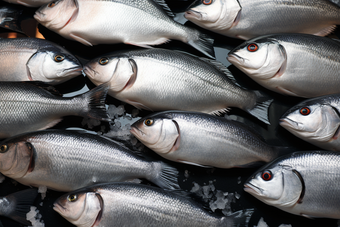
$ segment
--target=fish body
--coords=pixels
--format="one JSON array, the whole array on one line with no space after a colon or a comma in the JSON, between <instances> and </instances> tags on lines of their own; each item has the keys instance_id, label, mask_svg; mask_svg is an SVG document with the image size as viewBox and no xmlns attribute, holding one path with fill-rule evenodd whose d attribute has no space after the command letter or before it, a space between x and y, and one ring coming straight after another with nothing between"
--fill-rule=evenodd
<instances>
[{"instance_id":1,"label":"fish body","mask_svg":"<svg viewBox=\"0 0 340 227\"><path fill-rule=\"evenodd\" d=\"M247 40L256 37L269 34L282 33L303 33L324 36L332 32L336 26L340 24L340 6L329 0L256 0L222 0L206 1L196 0L188 9L185 14L186 18L199 26L226 36Z\"/></svg>"},{"instance_id":2,"label":"fish body","mask_svg":"<svg viewBox=\"0 0 340 227\"><path fill-rule=\"evenodd\" d=\"M296 105L287 111L280 119L280 125L296 136L310 143L326 150L340 151L340 138L339 140L340 132L340 94L334 94L306 100Z\"/></svg>"},{"instance_id":3,"label":"fish body","mask_svg":"<svg viewBox=\"0 0 340 227\"><path fill-rule=\"evenodd\" d=\"M37 21L49 29L61 35L66 38L75 40L89 46L100 44L124 43L144 47L150 47L150 45L157 45L168 42L171 39L179 40L194 47L210 57L213 57L212 39L194 29L186 27L174 21L172 18L174 16L164 1L142 0L127 1L121 0L59 0L43 6L36 12L34 17ZM91 18L87 16L92 14Z\"/></svg>"},{"instance_id":4,"label":"fish body","mask_svg":"<svg viewBox=\"0 0 340 227\"><path fill-rule=\"evenodd\" d=\"M227 77L232 77L231 73L223 64L216 61L197 57L176 51L161 49L148 49L127 52L119 54L110 54L91 60L84 68L84 72L90 79L93 83L97 85L108 82L111 86L109 93L113 97L128 103L140 109L145 109L153 111L168 110L178 110L195 111L207 113L214 113L225 112L228 107L236 107L244 110L250 113L264 122L269 123L267 114L268 108L272 100L254 91L247 90L238 86Z\"/></svg>"},{"instance_id":5,"label":"fish body","mask_svg":"<svg viewBox=\"0 0 340 227\"><path fill-rule=\"evenodd\" d=\"M277 34L264 36L248 40L228 53L228 60L255 81L266 88L282 94L308 98L331 94L340 93L339 89L340 81L338 77L338 73L340 69L340 42L329 38L303 34Z\"/></svg>"},{"instance_id":6,"label":"fish body","mask_svg":"<svg viewBox=\"0 0 340 227\"><path fill-rule=\"evenodd\" d=\"M45 130L43 131L33 132L19 135L3 141L1 146L2 152L0 159L0 169L1 173L23 184L36 187L43 186L53 190L64 191L71 191L97 183L125 181L137 178L145 178L162 187L174 188L178 187L177 180L177 170L160 161L148 161L137 155L127 148L114 141L97 135L66 130Z\"/></svg>"},{"instance_id":7,"label":"fish body","mask_svg":"<svg viewBox=\"0 0 340 227\"><path fill-rule=\"evenodd\" d=\"M296 152L289 155L280 157L271 163L261 168L248 179L245 184L245 191L251 194L266 204L276 207L290 213L311 218L316 217L340 219L340 191L339 187L340 177L340 157L338 152L324 151L304 151L302 152Z\"/></svg>"},{"instance_id":8,"label":"fish body","mask_svg":"<svg viewBox=\"0 0 340 227\"><path fill-rule=\"evenodd\" d=\"M78 59L66 50L63 48L49 41L35 38L18 38L14 39L0 39L0 60L1 64L0 81L42 81L51 84L58 84L70 79L81 74L82 66Z\"/></svg>"},{"instance_id":9,"label":"fish body","mask_svg":"<svg viewBox=\"0 0 340 227\"><path fill-rule=\"evenodd\" d=\"M94 118L101 120L108 121L110 120L107 115L104 102L108 87L105 85L101 86L86 93L72 98L66 98L52 94L52 93L40 87L27 82L0 82L0 123L1 127L0 132L0 138L4 138L31 131L41 130L52 127L56 124L61 121L63 116L72 115Z\"/></svg>"},{"instance_id":10,"label":"fish body","mask_svg":"<svg viewBox=\"0 0 340 227\"><path fill-rule=\"evenodd\" d=\"M174 226L192 227L195 226L209 227L214 226L225 226L229 227L236 226L236 222L244 221L245 217L218 217L209 213L183 195L171 191L139 184L125 183L110 183L108 184L101 184L91 187L79 190L62 196L55 201L53 209L59 213L66 219L76 226L90 227L94 224L99 227L110 226L114 227L123 226L148 226L152 227L161 226L167 227Z\"/></svg>"},{"instance_id":11,"label":"fish body","mask_svg":"<svg viewBox=\"0 0 340 227\"><path fill-rule=\"evenodd\" d=\"M221 168L248 167L260 162L270 162L280 155L285 148L276 147L266 144L260 136L247 128L246 126L238 122L202 113L178 111L170 111L151 115L141 119L133 124L131 128L131 133L137 137L141 142L165 158L174 161L203 166L212 166Z\"/></svg>"}]
</instances>

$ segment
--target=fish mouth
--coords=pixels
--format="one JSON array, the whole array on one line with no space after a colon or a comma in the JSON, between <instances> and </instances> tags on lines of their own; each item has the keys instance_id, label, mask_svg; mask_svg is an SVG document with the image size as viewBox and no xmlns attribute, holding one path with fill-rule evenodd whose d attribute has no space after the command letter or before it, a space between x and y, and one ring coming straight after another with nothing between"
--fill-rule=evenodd
<instances>
[{"instance_id":1,"label":"fish mouth","mask_svg":"<svg viewBox=\"0 0 340 227\"><path fill-rule=\"evenodd\" d=\"M53 205L53 210L54 210L59 213L62 212L66 211L67 209L57 202L56 201Z\"/></svg>"},{"instance_id":2,"label":"fish mouth","mask_svg":"<svg viewBox=\"0 0 340 227\"><path fill-rule=\"evenodd\" d=\"M290 129L294 129L294 130L303 132L306 130L301 129L301 124L297 122L292 120L289 118L281 118L279 123L282 127Z\"/></svg>"},{"instance_id":3,"label":"fish mouth","mask_svg":"<svg viewBox=\"0 0 340 227\"><path fill-rule=\"evenodd\" d=\"M138 135L142 135L142 136L146 135L143 131L136 127L135 126L131 126L130 132L135 136L138 138L141 137Z\"/></svg>"},{"instance_id":4,"label":"fish mouth","mask_svg":"<svg viewBox=\"0 0 340 227\"><path fill-rule=\"evenodd\" d=\"M227 60L232 63L234 64L234 63L238 64L243 65L246 59L234 53L230 54L228 54Z\"/></svg>"},{"instance_id":5,"label":"fish mouth","mask_svg":"<svg viewBox=\"0 0 340 227\"><path fill-rule=\"evenodd\" d=\"M250 183L248 183L244 185L244 191L248 192L248 193L257 195L261 195L263 191L264 190Z\"/></svg>"},{"instance_id":6,"label":"fish mouth","mask_svg":"<svg viewBox=\"0 0 340 227\"><path fill-rule=\"evenodd\" d=\"M203 18L202 12L201 14L200 12L190 9L186 11L184 15L184 17L188 19L189 18L196 18L200 20Z\"/></svg>"},{"instance_id":7,"label":"fish mouth","mask_svg":"<svg viewBox=\"0 0 340 227\"><path fill-rule=\"evenodd\" d=\"M36 11L34 16L34 20L35 18L38 22L42 21L42 18L46 15L39 11Z\"/></svg>"},{"instance_id":8,"label":"fish mouth","mask_svg":"<svg viewBox=\"0 0 340 227\"><path fill-rule=\"evenodd\" d=\"M75 75L80 75L83 69L82 67L77 66L75 67L74 67L62 70L62 72L57 74L58 77L64 76Z\"/></svg>"},{"instance_id":9,"label":"fish mouth","mask_svg":"<svg viewBox=\"0 0 340 227\"><path fill-rule=\"evenodd\" d=\"M82 69L83 74L84 74L89 77L94 78L95 78L98 73L98 72L93 69L92 68L88 66L84 66L83 71Z\"/></svg>"}]
</instances>

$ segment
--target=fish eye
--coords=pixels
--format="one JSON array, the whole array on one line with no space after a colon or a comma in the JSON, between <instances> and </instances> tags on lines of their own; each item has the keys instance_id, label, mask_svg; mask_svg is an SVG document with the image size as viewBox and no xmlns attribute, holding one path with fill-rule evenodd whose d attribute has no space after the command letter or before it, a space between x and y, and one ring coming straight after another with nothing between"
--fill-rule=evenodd
<instances>
[{"instance_id":1,"label":"fish eye","mask_svg":"<svg viewBox=\"0 0 340 227\"><path fill-rule=\"evenodd\" d=\"M7 151L8 147L7 145L1 145L0 149L0 153L5 153Z\"/></svg>"},{"instance_id":2,"label":"fish eye","mask_svg":"<svg viewBox=\"0 0 340 227\"><path fill-rule=\"evenodd\" d=\"M109 59L105 57L104 57L100 59L99 62L100 65L106 65L109 61Z\"/></svg>"},{"instance_id":3,"label":"fish eye","mask_svg":"<svg viewBox=\"0 0 340 227\"><path fill-rule=\"evenodd\" d=\"M153 125L154 121L151 119L146 119L144 122L145 125L149 126Z\"/></svg>"},{"instance_id":4,"label":"fish eye","mask_svg":"<svg viewBox=\"0 0 340 227\"><path fill-rule=\"evenodd\" d=\"M205 5L209 5L214 1L212 0L202 0L202 3Z\"/></svg>"},{"instance_id":5,"label":"fish eye","mask_svg":"<svg viewBox=\"0 0 340 227\"><path fill-rule=\"evenodd\" d=\"M268 170L264 172L263 172L261 177L262 177L263 180L268 181L272 179L272 172Z\"/></svg>"},{"instance_id":6,"label":"fish eye","mask_svg":"<svg viewBox=\"0 0 340 227\"><path fill-rule=\"evenodd\" d=\"M62 55L56 55L54 58L54 59L56 62L60 62L64 60L66 58Z\"/></svg>"},{"instance_id":7,"label":"fish eye","mask_svg":"<svg viewBox=\"0 0 340 227\"><path fill-rule=\"evenodd\" d=\"M254 44L249 44L247 47L248 51L253 52L257 51L258 49L258 45L253 43Z\"/></svg>"},{"instance_id":8,"label":"fish eye","mask_svg":"<svg viewBox=\"0 0 340 227\"><path fill-rule=\"evenodd\" d=\"M49 2L48 7L50 7L51 8L55 6L56 4L54 1L50 3Z\"/></svg>"},{"instance_id":9,"label":"fish eye","mask_svg":"<svg viewBox=\"0 0 340 227\"><path fill-rule=\"evenodd\" d=\"M68 201L73 202L74 202L78 199L77 195L73 194L72 194L67 197Z\"/></svg>"},{"instance_id":10,"label":"fish eye","mask_svg":"<svg viewBox=\"0 0 340 227\"><path fill-rule=\"evenodd\" d=\"M300 109L300 114L304 115L305 116L310 114L311 110L307 107L304 107Z\"/></svg>"}]
</instances>

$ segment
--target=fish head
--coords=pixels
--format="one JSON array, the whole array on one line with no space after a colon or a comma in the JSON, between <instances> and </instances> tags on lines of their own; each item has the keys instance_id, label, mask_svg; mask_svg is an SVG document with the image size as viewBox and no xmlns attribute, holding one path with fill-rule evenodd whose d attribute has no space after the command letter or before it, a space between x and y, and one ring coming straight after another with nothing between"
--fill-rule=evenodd
<instances>
[{"instance_id":1,"label":"fish head","mask_svg":"<svg viewBox=\"0 0 340 227\"><path fill-rule=\"evenodd\" d=\"M304 189L304 185L298 175L298 172L296 171L290 166L289 166L275 161L267 165L262 168L255 173L246 181L244 190L252 195L261 201L269 205L273 205L279 207L289 207L295 205L303 197Z\"/></svg>"},{"instance_id":2,"label":"fish head","mask_svg":"<svg viewBox=\"0 0 340 227\"><path fill-rule=\"evenodd\" d=\"M184 15L187 19L200 26L207 28L212 28L220 30L225 30L230 28L237 23L237 20L241 7L237 0L196 0L193 4L189 6Z\"/></svg>"},{"instance_id":3,"label":"fish head","mask_svg":"<svg viewBox=\"0 0 340 227\"><path fill-rule=\"evenodd\" d=\"M286 64L286 53L285 49L279 42L274 39L265 36L246 41L234 49L229 52L227 59L238 68L253 79L256 80L267 80L276 77L280 76L284 73Z\"/></svg>"},{"instance_id":4,"label":"fish head","mask_svg":"<svg viewBox=\"0 0 340 227\"><path fill-rule=\"evenodd\" d=\"M25 175L29 172L33 171L34 167L35 155L35 151L33 146L31 143L24 141L10 141L6 140L1 143L0 148L0 172L5 175L9 177L14 179L23 177Z\"/></svg>"},{"instance_id":5,"label":"fish head","mask_svg":"<svg viewBox=\"0 0 340 227\"><path fill-rule=\"evenodd\" d=\"M115 56L103 56L92 60L86 64L83 71L89 78L93 83L97 85L108 82L110 83L110 91L115 92L120 92L127 89L131 88L135 81L137 76L137 66L136 62L132 59L127 57L121 56L123 57Z\"/></svg>"},{"instance_id":6,"label":"fish head","mask_svg":"<svg viewBox=\"0 0 340 227\"><path fill-rule=\"evenodd\" d=\"M78 191L73 192L69 193L60 197L55 201L53 209L57 212L67 220L73 224L77 226L93 226L100 221L101 216L101 212L103 208L103 201L101 197L98 193L90 191Z\"/></svg>"},{"instance_id":7,"label":"fish head","mask_svg":"<svg viewBox=\"0 0 340 227\"><path fill-rule=\"evenodd\" d=\"M280 125L289 131L296 136L305 140L312 143L323 143L331 141L339 136L340 118L339 114L336 108L330 105L326 104L321 104L324 102L316 100L322 100L319 98L314 98L302 102L288 110L280 119Z\"/></svg>"},{"instance_id":8,"label":"fish head","mask_svg":"<svg viewBox=\"0 0 340 227\"><path fill-rule=\"evenodd\" d=\"M35 81L42 81L54 84L58 84L70 79L81 74L82 66L78 59L77 59L71 54L64 50L61 50L57 48L51 49L43 49L39 50L33 55L31 57L26 64L30 78Z\"/></svg>"},{"instance_id":9,"label":"fish head","mask_svg":"<svg viewBox=\"0 0 340 227\"><path fill-rule=\"evenodd\" d=\"M40 7L35 13L34 17L39 23L48 28L55 31L63 28L68 24L72 22L76 19L78 12L78 4L77 0L56 0L58 1L53 1Z\"/></svg>"},{"instance_id":10,"label":"fish head","mask_svg":"<svg viewBox=\"0 0 340 227\"><path fill-rule=\"evenodd\" d=\"M161 155L165 155L169 153L178 149L180 144L180 131L178 123L170 117L164 116L163 114L157 115L151 115L141 119L136 122L132 124L130 132L139 140L145 145L154 151Z\"/></svg>"}]
</instances>

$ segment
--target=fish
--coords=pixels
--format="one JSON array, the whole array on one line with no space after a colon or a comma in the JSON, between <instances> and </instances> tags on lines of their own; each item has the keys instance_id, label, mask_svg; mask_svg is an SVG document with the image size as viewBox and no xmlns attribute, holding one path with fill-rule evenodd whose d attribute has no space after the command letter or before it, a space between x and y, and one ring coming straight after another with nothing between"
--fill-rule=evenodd
<instances>
[{"instance_id":1,"label":"fish","mask_svg":"<svg viewBox=\"0 0 340 227\"><path fill-rule=\"evenodd\" d=\"M280 33L299 33L310 34L320 36L326 36L336 29L336 25L340 25L340 6L339 2L327 0L291 0L287 1L265 0L197 0L185 11L185 18L197 25L208 30L230 37L246 40L264 35Z\"/></svg>"},{"instance_id":2,"label":"fish","mask_svg":"<svg viewBox=\"0 0 340 227\"><path fill-rule=\"evenodd\" d=\"M110 83L109 95L115 98L130 104L139 109L145 109L151 111L180 110L202 112L212 114L223 114L231 107L239 108L249 113L267 124L270 124L268 118L268 109L273 99L258 91L253 91L242 88L235 83L235 79L227 68L221 63L217 61L205 58L201 58L182 52L163 49L144 49L117 53L111 53L95 58L87 63L84 67L83 71L92 82L96 85L104 83Z\"/></svg>"},{"instance_id":3,"label":"fish","mask_svg":"<svg viewBox=\"0 0 340 227\"><path fill-rule=\"evenodd\" d=\"M258 170L248 179L244 185L244 190L263 202L267 204L278 208L289 213L310 218L328 218L339 219L340 215L339 211L340 207L340 189L339 185L340 179L340 159L339 152L327 151L299 151L279 158Z\"/></svg>"},{"instance_id":4,"label":"fish","mask_svg":"<svg viewBox=\"0 0 340 227\"><path fill-rule=\"evenodd\" d=\"M173 20L174 15L164 0L137 0L133 1L117 0L57 0L40 7L35 13L34 18L41 24L47 28L59 34L65 38L75 40L85 45L90 46L101 44L107 44L122 43L147 48L169 42L172 39L181 41L190 45L203 53L209 57L214 58L213 39L195 29L187 27ZM90 19L87 15L92 15Z\"/></svg>"},{"instance_id":5,"label":"fish","mask_svg":"<svg viewBox=\"0 0 340 227\"><path fill-rule=\"evenodd\" d=\"M249 214L240 214L236 212L230 216L224 217L217 216L210 213L203 209L202 206L194 202L183 191L166 190L146 185L129 183L108 183L106 184L99 184L63 195L57 199L53 205L53 209L70 222L77 226L96 226L100 227L109 226L130 226L134 227L141 226L148 226L153 227L160 226L165 227L176 226L189 227L194 226L207 227L224 226L228 227L239 226L244 226L247 221Z\"/></svg>"},{"instance_id":6,"label":"fish","mask_svg":"<svg viewBox=\"0 0 340 227\"><path fill-rule=\"evenodd\" d=\"M26 214L30 211L30 207L33 206L35 200L38 194L38 190L36 189L27 189L25 190L19 191L0 198L0 215L3 216L10 218L24 225L31 225L31 223L27 220L26 219ZM0 226L2 226L1 222Z\"/></svg>"},{"instance_id":7,"label":"fish","mask_svg":"<svg viewBox=\"0 0 340 227\"><path fill-rule=\"evenodd\" d=\"M167 111L147 116L135 122L131 127L131 133L146 146L161 156L167 159L178 162L200 166L206 166L222 168L247 167L252 167L259 163L270 162L279 156L288 152L292 152L291 148L273 146L266 144L260 135L252 130L242 123L224 118L196 112L176 111Z\"/></svg>"},{"instance_id":8,"label":"fish","mask_svg":"<svg viewBox=\"0 0 340 227\"><path fill-rule=\"evenodd\" d=\"M299 103L288 110L286 112L280 119L280 125L290 132L294 135L314 145L326 150L336 151L340 151L340 138L339 140L340 132L340 94L336 94L330 95L308 99Z\"/></svg>"},{"instance_id":9,"label":"fish","mask_svg":"<svg viewBox=\"0 0 340 227\"><path fill-rule=\"evenodd\" d=\"M11 178L24 185L35 187L43 186L52 190L68 192L97 183L124 181L132 180L136 178L144 178L159 186L174 189L179 188L177 181L178 171L174 168L161 161L148 160L120 143L110 139L94 134L80 131L68 130L51 130L38 131L26 133L9 138L1 142L0 149L0 172L4 175Z\"/></svg>"},{"instance_id":10,"label":"fish","mask_svg":"<svg viewBox=\"0 0 340 227\"><path fill-rule=\"evenodd\" d=\"M17 38L15 39L0 39L0 66L1 70L0 75L0 81L40 81L54 85L62 83L79 75L81 75L83 66L77 58L65 49L58 45L44 39L32 38Z\"/></svg>"},{"instance_id":11,"label":"fish","mask_svg":"<svg viewBox=\"0 0 340 227\"><path fill-rule=\"evenodd\" d=\"M0 82L0 126L0 138L6 138L26 132L46 129L52 127L61 121L63 116L72 115L93 118L104 121L111 121L107 114L104 102L107 94L108 86L105 84L95 88L86 93L73 97L68 98L55 95L56 92L51 88L49 91L42 88L43 84L38 85L27 82Z\"/></svg>"},{"instance_id":12,"label":"fish","mask_svg":"<svg viewBox=\"0 0 340 227\"><path fill-rule=\"evenodd\" d=\"M268 89L281 94L306 98L309 98L338 93L340 92L340 81L338 77L338 73L340 69L340 41L334 39L305 34L275 34L258 37L245 42L229 52L227 59L230 62L260 85Z\"/></svg>"},{"instance_id":13,"label":"fish","mask_svg":"<svg viewBox=\"0 0 340 227\"><path fill-rule=\"evenodd\" d=\"M0 27L2 28L9 29L9 30L25 34L24 33L21 27L21 22L24 9L16 7L10 6L11 5L0 6Z\"/></svg>"},{"instance_id":14,"label":"fish","mask_svg":"<svg viewBox=\"0 0 340 227\"><path fill-rule=\"evenodd\" d=\"M50 0L3 0L10 3L15 4L23 5L27 7L39 7L50 2Z\"/></svg>"}]
</instances>

